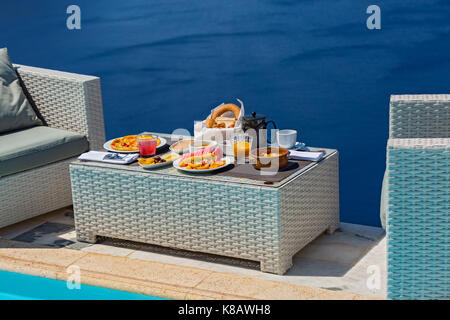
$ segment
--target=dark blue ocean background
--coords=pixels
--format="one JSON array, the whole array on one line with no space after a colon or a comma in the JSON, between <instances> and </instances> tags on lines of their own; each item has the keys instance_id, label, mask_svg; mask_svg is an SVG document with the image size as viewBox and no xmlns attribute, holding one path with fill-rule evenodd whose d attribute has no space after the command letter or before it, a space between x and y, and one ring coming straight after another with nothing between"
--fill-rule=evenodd
<instances>
[{"instance_id":1,"label":"dark blue ocean background","mask_svg":"<svg viewBox=\"0 0 450 320\"><path fill-rule=\"evenodd\" d=\"M390 94L411 93L450 93L450 1L429 0L425 1L305 0L193 0L189 1L173 0L106 0L34 1L0 0L0 47L7 46L14 62L23 64L101 76L107 138L146 130L169 132L176 128L188 128L192 133L194 120L204 119L211 107L238 97L244 101L247 110L265 114L282 128L293 128L299 131L301 140L312 146L336 148L340 151L341 216L342 221L379 226L379 204L381 183L385 165L385 148L388 135L388 107ZM71 31L66 28L66 7L71 4L80 5L82 13L82 30ZM381 7L382 30L366 29L366 7L374 3Z\"/></svg>"}]
</instances>

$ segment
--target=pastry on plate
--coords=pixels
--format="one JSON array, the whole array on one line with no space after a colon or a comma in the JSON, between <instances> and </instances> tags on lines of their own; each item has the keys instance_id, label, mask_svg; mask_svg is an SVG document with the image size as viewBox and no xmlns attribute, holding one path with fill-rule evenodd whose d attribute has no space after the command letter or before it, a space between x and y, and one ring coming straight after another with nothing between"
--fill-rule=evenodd
<instances>
[{"instance_id":1,"label":"pastry on plate","mask_svg":"<svg viewBox=\"0 0 450 320\"><path fill-rule=\"evenodd\" d=\"M138 147L137 138L136 140L137 135L128 135L123 137L117 138L112 141L110 145L111 148L118 151L139 151ZM159 146L161 142L159 138L157 140L157 146Z\"/></svg>"}]
</instances>

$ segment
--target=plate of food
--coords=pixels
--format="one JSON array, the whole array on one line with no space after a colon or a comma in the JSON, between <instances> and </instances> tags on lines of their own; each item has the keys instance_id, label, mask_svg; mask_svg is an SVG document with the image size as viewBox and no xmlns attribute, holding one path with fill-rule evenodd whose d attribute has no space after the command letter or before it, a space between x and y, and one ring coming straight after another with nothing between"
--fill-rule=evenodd
<instances>
[{"instance_id":1,"label":"plate of food","mask_svg":"<svg viewBox=\"0 0 450 320\"><path fill-rule=\"evenodd\" d=\"M224 157L220 147L213 149L210 147L206 147L206 148L184 155L179 159L173 162L173 166L178 169L183 171L196 173L200 173L209 172L221 169L225 167L234 162L234 158L230 157Z\"/></svg>"},{"instance_id":2,"label":"plate of food","mask_svg":"<svg viewBox=\"0 0 450 320\"><path fill-rule=\"evenodd\" d=\"M176 153L172 152L159 156L155 156L150 158L140 158L139 157L138 162L141 167L145 169L152 169L171 164L176 160L180 158L180 155Z\"/></svg>"},{"instance_id":3,"label":"plate of food","mask_svg":"<svg viewBox=\"0 0 450 320\"><path fill-rule=\"evenodd\" d=\"M135 153L139 152L137 140L136 139L137 135L129 135L113 139L112 139L104 143L103 148L107 150L112 152L125 153ZM157 137L157 149L161 148L167 143L166 139L161 137Z\"/></svg>"}]
</instances>

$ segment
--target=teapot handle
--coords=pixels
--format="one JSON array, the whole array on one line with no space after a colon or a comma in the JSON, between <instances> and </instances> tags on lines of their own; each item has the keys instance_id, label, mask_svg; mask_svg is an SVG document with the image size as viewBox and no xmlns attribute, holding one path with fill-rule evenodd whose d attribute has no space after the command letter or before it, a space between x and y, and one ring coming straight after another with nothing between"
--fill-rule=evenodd
<instances>
[{"instance_id":1,"label":"teapot handle","mask_svg":"<svg viewBox=\"0 0 450 320\"><path fill-rule=\"evenodd\" d=\"M272 120L270 120L266 122L266 127L269 123L273 123L272 124L275 130L276 129L277 129L275 122Z\"/></svg>"},{"instance_id":2,"label":"teapot handle","mask_svg":"<svg viewBox=\"0 0 450 320\"><path fill-rule=\"evenodd\" d=\"M275 122L272 120L270 120L266 122L266 128L268 124L271 123L272 123L273 126L276 131L277 129ZM270 137L270 141L273 141L274 138L271 136ZM268 136L267 137L268 139Z\"/></svg>"}]
</instances>

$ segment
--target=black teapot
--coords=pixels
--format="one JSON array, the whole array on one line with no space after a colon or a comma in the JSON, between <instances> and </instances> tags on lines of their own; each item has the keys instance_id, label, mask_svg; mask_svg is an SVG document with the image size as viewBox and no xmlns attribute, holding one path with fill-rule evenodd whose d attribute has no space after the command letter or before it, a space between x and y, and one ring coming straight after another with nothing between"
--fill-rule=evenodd
<instances>
[{"instance_id":1,"label":"black teapot","mask_svg":"<svg viewBox=\"0 0 450 320\"><path fill-rule=\"evenodd\" d=\"M244 115L243 120L243 128L244 132L248 133L256 142L256 148L263 147L267 146L267 128L268 124L272 124L275 130L277 128L275 122L272 120L266 121L266 116L261 114L257 114L255 111L250 114ZM253 144L253 149L255 146Z\"/></svg>"}]
</instances>

